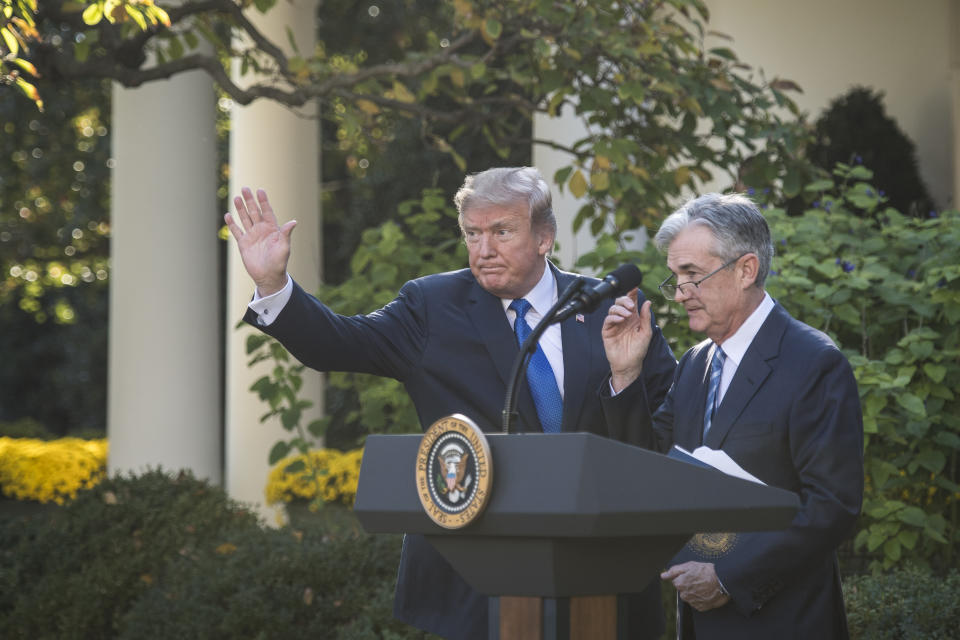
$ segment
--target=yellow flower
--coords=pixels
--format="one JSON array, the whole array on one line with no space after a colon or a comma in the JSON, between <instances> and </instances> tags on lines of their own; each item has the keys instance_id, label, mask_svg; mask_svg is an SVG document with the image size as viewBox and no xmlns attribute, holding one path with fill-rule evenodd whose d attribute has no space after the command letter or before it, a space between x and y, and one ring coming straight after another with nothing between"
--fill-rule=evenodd
<instances>
[{"instance_id":1,"label":"yellow flower","mask_svg":"<svg viewBox=\"0 0 960 640\"><path fill-rule=\"evenodd\" d=\"M69 437L51 441L25 438L14 438L0 437L0 482L5 496L21 500L31 500L61 504L75 497L78 490L91 487L100 481L105 474L108 444L106 439L90 440Z\"/></svg>"},{"instance_id":2,"label":"yellow flower","mask_svg":"<svg viewBox=\"0 0 960 640\"><path fill-rule=\"evenodd\" d=\"M324 448L311 451L306 455L300 454L288 457L278 462L270 472L265 490L267 504L285 503L298 500L311 501L319 496L325 502L336 502L351 506L355 498L359 474L359 470L363 449L358 449L346 452ZM292 465L298 465L293 470L289 470Z\"/></svg>"}]
</instances>

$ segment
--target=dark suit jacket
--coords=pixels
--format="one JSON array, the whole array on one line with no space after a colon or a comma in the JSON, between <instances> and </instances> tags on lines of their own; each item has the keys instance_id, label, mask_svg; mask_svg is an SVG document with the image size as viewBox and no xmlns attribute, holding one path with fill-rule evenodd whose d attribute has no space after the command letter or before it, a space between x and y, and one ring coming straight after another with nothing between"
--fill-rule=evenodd
<instances>
[{"instance_id":1,"label":"dark suit jacket","mask_svg":"<svg viewBox=\"0 0 960 640\"><path fill-rule=\"evenodd\" d=\"M680 613L687 624L693 622L698 640L727 639L846 638L847 629L835 551L854 526L861 505L863 486L863 431L858 389L849 363L827 336L796 320L777 303L748 348L715 415L705 444L701 442L712 342L708 340L689 350L679 361L671 391L655 414L631 386L615 397L602 399L612 436L665 453L674 443L691 451L702 444L725 451L746 470L768 484L798 493L802 505L790 528L780 531L739 534L731 551L718 559L692 558L686 549L676 561L695 559L714 562L718 576L732 597L730 604L701 614L684 604Z\"/></svg>"},{"instance_id":2,"label":"dark suit jacket","mask_svg":"<svg viewBox=\"0 0 960 640\"><path fill-rule=\"evenodd\" d=\"M300 362L316 370L366 372L401 380L414 403L423 430L442 417L459 412L471 418L484 430L499 432L507 381L519 348L499 298L482 289L468 268L458 271L427 276L405 283L396 299L372 314L347 317L337 315L296 285L290 301L272 324L260 329L279 340ZM487 638L487 597L475 592L420 535L407 535L404 539L395 599L395 617L412 625L450 638ZM601 327L611 300L579 321L574 316L561 323L564 370L563 430L607 434L597 392L610 372L601 341ZM658 406L668 389L676 362L662 335L657 332L640 391L653 407ZM635 637L657 637L663 627L658 585L655 579L642 600L636 599L630 613L650 631ZM516 431L541 431L540 423L527 384L521 384ZM577 277L551 266L561 292ZM258 327L250 311L244 319Z\"/></svg>"}]
</instances>

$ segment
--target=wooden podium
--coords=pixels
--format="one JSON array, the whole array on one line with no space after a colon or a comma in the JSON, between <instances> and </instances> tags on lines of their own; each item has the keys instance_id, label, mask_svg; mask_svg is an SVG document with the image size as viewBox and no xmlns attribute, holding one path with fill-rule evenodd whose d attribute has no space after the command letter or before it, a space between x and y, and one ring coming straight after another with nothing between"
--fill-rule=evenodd
<instances>
[{"instance_id":1,"label":"wooden podium","mask_svg":"<svg viewBox=\"0 0 960 640\"><path fill-rule=\"evenodd\" d=\"M415 463L421 435L374 435L366 441L354 511L363 528L372 533L421 533L477 591L491 596L491 639L618 639L617 594L641 592L695 532L730 532L783 529L790 524L800 504L796 494L752 482L589 433L556 434L487 434L493 466L491 495L484 514L463 529L449 530L436 525L425 513L415 487Z\"/></svg>"}]
</instances>

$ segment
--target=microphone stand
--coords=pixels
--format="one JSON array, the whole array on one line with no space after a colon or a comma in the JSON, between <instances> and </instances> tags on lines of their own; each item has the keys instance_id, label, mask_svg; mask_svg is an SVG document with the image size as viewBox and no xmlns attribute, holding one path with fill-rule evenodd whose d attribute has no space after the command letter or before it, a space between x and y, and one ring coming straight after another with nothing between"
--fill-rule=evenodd
<instances>
[{"instance_id":1,"label":"microphone stand","mask_svg":"<svg viewBox=\"0 0 960 640\"><path fill-rule=\"evenodd\" d=\"M560 308L568 302L584 287L586 282L583 277L578 276L562 293L555 304L547 311L543 318L524 341L514 362L508 383L502 416L502 433L509 434L511 421L517 417L516 406L519 390L518 380L525 372L531 356L536 350L539 339L548 327L556 322L556 315Z\"/></svg>"}]
</instances>

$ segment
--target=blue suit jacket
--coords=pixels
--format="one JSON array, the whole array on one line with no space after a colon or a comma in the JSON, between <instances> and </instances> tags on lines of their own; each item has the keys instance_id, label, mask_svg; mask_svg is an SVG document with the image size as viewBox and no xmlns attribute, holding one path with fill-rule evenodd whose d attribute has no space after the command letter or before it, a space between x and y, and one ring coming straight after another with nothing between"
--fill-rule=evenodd
<instances>
[{"instance_id":1,"label":"blue suit jacket","mask_svg":"<svg viewBox=\"0 0 960 640\"><path fill-rule=\"evenodd\" d=\"M482 288L468 269L418 278L405 284L396 299L374 313L349 317L339 316L295 285L290 301L271 325L257 328L278 339L300 362L316 370L365 372L401 380L414 403L423 430L442 417L459 412L471 418L484 430L499 432L507 381L519 349L500 300ZM412 625L451 638L487 638L487 597L474 591L420 535L408 535L404 538L395 599L395 617ZM591 431L606 436L598 390L610 372L601 341L601 325L612 301L607 301L580 321L574 316L561 323L564 369L563 431ZM662 335L657 332L639 390L656 407L667 393L676 362ZM633 625L643 630L633 637L658 637L662 630L662 616L657 581L640 597L633 597L630 610ZM516 431L541 431L540 423L527 384L521 384ZM577 276L552 267L560 292ZM244 319L257 327L255 316L250 311Z\"/></svg>"},{"instance_id":2,"label":"blue suit jacket","mask_svg":"<svg viewBox=\"0 0 960 640\"><path fill-rule=\"evenodd\" d=\"M604 397L603 405L613 436L666 453L674 443L690 451L702 444L725 451L746 470L768 484L798 493L802 507L787 530L738 534L731 550L719 558L695 557L687 547L673 563L692 560L715 563L718 576L732 596L730 604L701 614L684 604L680 612L685 633L678 637L689 638L692 625L698 639L847 638L846 621L835 550L853 528L861 506L863 487L863 431L858 389L849 363L827 336L796 320L777 303L748 348L715 415L705 443L701 442L712 342L708 340L689 350L679 361L672 388L660 408L651 407L630 387L614 398Z\"/></svg>"}]
</instances>

